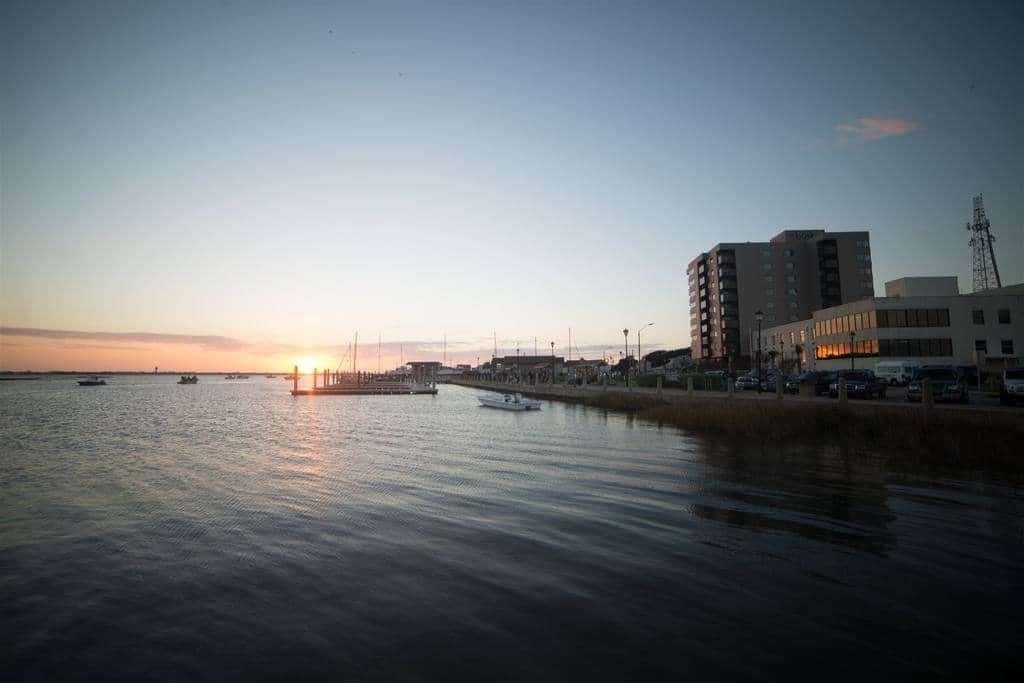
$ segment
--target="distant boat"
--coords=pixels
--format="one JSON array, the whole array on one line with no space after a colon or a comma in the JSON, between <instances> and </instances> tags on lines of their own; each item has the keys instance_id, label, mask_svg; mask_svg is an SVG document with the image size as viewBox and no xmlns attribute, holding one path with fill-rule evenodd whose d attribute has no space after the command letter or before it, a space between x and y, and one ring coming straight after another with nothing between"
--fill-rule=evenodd
<instances>
[{"instance_id":1,"label":"distant boat","mask_svg":"<svg viewBox=\"0 0 1024 683\"><path fill-rule=\"evenodd\" d=\"M104 379L97 376L92 376L90 378L78 381L79 386L102 386L107 384Z\"/></svg>"},{"instance_id":2,"label":"distant boat","mask_svg":"<svg viewBox=\"0 0 1024 683\"><path fill-rule=\"evenodd\" d=\"M298 379L298 376L293 374L288 374L283 376L283 379L291 381L291 380L295 380Z\"/></svg>"},{"instance_id":3,"label":"distant boat","mask_svg":"<svg viewBox=\"0 0 1024 683\"><path fill-rule=\"evenodd\" d=\"M265 374L265 378L276 378L276 375L270 374L266 375Z\"/></svg>"},{"instance_id":4,"label":"distant boat","mask_svg":"<svg viewBox=\"0 0 1024 683\"><path fill-rule=\"evenodd\" d=\"M194 374L192 375L185 375L181 376L177 383L180 384L198 384L198 376Z\"/></svg>"},{"instance_id":5,"label":"distant boat","mask_svg":"<svg viewBox=\"0 0 1024 683\"><path fill-rule=\"evenodd\" d=\"M235 376L235 379L249 379L249 375L239 374Z\"/></svg>"},{"instance_id":6,"label":"distant boat","mask_svg":"<svg viewBox=\"0 0 1024 683\"><path fill-rule=\"evenodd\" d=\"M514 394L505 394L501 399L491 396L477 397L482 406L515 411L540 410L542 402L534 399L524 398L520 393Z\"/></svg>"},{"instance_id":7,"label":"distant boat","mask_svg":"<svg viewBox=\"0 0 1024 683\"><path fill-rule=\"evenodd\" d=\"M225 379L228 380L232 380L237 379L236 375L232 374L225 376Z\"/></svg>"}]
</instances>

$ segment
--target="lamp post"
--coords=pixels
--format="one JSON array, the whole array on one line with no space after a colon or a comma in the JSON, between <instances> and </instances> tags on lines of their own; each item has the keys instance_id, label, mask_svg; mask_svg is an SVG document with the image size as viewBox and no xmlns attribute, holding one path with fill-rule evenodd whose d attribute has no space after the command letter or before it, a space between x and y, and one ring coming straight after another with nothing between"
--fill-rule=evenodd
<instances>
[{"instance_id":1,"label":"lamp post","mask_svg":"<svg viewBox=\"0 0 1024 683\"><path fill-rule=\"evenodd\" d=\"M555 363L554 348L555 344L553 340L550 343L551 348L552 366L552 371L551 384L555 384Z\"/></svg>"},{"instance_id":2,"label":"lamp post","mask_svg":"<svg viewBox=\"0 0 1024 683\"><path fill-rule=\"evenodd\" d=\"M761 393L761 327L763 319L763 312L759 309L755 311L755 319L757 323L757 355L756 359L757 371L757 378L758 392Z\"/></svg>"},{"instance_id":3,"label":"lamp post","mask_svg":"<svg viewBox=\"0 0 1024 683\"><path fill-rule=\"evenodd\" d=\"M851 369L852 372L855 368L854 367L855 358L854 341L855 335L854 331L849 331L850 343L850 349Z\"/></svg>"},{"instance_id":4,"label":"lamp post","mask_svg":"<svg viewBox=\"0 0 1024 683\"><path fill-rule=\"evenodd\" d=\"M625 384L628 389L629 385L629 379L628 356L628 335L629 331L627 327L623 329L625 348L625 352L624 356L625 362L625 367L624 371L625 375Z\"/></svg>"},{"instance_id":5,"label":"lamp post","mask_svg":"<svg viewBox=\"0 0 1024 683\"><path fill-rule=\"evenodd\" d=\"M637 336L638 340L637 344L638 352L638 373L639 371L639 363L642 359L640 333L641 335L642 330L648 327L653 326L654 323L649 323L642 327L637 330Z\"/></svg>"}]
</instances>

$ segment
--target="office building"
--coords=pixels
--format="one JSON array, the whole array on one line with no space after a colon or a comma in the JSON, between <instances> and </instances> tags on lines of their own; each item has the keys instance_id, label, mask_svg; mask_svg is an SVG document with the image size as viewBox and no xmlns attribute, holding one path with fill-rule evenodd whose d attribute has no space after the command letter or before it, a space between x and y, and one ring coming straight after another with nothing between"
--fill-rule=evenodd
<instances>
[{"instance_id":1,"label":"office building","mask_svg":"<svg viewBox=\"0 0 1024 683\"><path fill-rule=\"evenodd\" d=\"M879 360L906 360L923 364L939 364L996 369L1020 364L1024 354L1024 283L968 294L959 294L956 277L942 278L905 278L886 283L886 295L815 311L808 319L764 329L761 340L762 356L768 364L792 369L797 358L804 369L832 370L850 368L852 355L854 367L872 369Z\"/></svg>"},{"instance_id":2,"label":"office building","mask_svg":"<svg viewBox=\"0 0 1024 683\"><path fill-rule=\"evenodd\" d=\"M688 266L691 342L694 361L733 358L751 355L757 327L755 314L761 310L763 328L806 319L816 310L869 298L874 295L869 235L867 231L839 232L812 229L782 231L768 242L748 243L721 243L694 259Z\"/></svg>"}]
</instances>

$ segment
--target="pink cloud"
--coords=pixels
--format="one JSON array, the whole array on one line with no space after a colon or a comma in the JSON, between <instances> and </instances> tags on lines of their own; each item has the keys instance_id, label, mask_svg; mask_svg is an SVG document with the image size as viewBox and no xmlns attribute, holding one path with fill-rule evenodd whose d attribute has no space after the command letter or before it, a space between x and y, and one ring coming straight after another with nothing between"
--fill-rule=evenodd
<instances>
[{"instance_id":1,"label":"pink cloud","mask_svg":"<svg viewBox=\"0 0 1024 683\"><path fill-rule=\"evenodd\" d=\"M845 142L852 138L862 141L873 141L892 136L899 136L908 134L920 128L918 123L895 118L864 117L856 119L853 123L842 123L837 125L836 129L840 134L840 140Z\"/></svg>"}]
</instances>

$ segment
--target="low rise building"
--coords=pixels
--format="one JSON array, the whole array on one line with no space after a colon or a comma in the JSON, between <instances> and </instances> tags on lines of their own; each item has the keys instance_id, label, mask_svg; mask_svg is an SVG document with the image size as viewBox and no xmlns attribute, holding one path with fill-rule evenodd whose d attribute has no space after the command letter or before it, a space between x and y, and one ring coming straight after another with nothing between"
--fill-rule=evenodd
<instances>
[{"instance_id":1,"label":"low rise building","mask_svg":"<svg viewBox=\"0 0 1024 683\"><path fill-rule=\"evenodd\" d=\"M1024 283L971 294L959 294L955 278L904 278L886 283L887 297L875 297L815 311L811 318L792 323L764 328L760 341L763 363L790 369L799 362L802 368L832 370L853 367L873 368L880 360L904 360L927 364L944 364L992 369L1019 364L1024 356Z\"/></svg>"}]
</instances>

